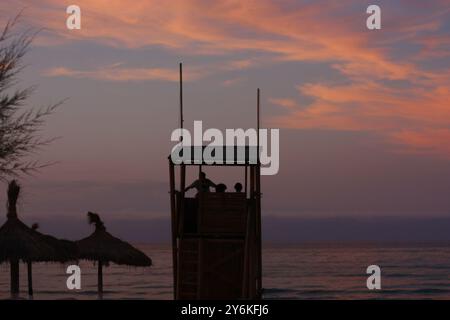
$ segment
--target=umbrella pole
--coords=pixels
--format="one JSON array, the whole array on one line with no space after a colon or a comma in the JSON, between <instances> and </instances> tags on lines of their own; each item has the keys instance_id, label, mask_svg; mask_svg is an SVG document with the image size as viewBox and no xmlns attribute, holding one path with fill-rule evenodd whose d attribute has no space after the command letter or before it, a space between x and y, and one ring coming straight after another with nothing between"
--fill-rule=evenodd
<instances>
[{"instance_id":1,"label":"umbrella pole","mask_svg":"<svg viewBox=\"0 0 450 320\"><path fill-rule=\"evenodd\" d=\"M34 298L33 297L33 293L32 274L32 262L30 261L27 262L27 266L28 284L28 294L30 299Z\"/></svg>"},{"instance_id":2,"label":"umbrella pole","mask_svg":"<svg viewBox=\"0 0 450 320\"><path fill-rule=\"evenodd\" d=\"M103 299L103 272L102 268L103 266L102 261L98 261L98 295L99 299Z\"/></svg>"},{"instance_id":3,"label":"umbrella pole","mask_svg":"<svg viewBox=\"0 0 450 320\"><path fill-rule=\"evenodd\" d=\"M14 260L10 260L10 266L11 288L10 286L12 300L18 298L19 292L19 260L17 259L12 259Z\"/></svg>"}]
</instances>

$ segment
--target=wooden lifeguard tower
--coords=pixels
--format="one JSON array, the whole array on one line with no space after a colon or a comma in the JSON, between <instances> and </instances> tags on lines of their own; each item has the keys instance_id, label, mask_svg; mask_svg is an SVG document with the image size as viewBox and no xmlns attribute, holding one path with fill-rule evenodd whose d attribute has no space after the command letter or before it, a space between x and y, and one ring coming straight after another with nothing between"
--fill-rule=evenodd
<instances>
[{"instance_id":1,"label":"wooden lifeguard tower","mask_svg":"<svg viewBox=\"0 0 450 320\"><path fill-rule=\"evenodd\" d=\"M258 152L257 161L251 161L250 147L245 146L244 159L225 160L222 164L208 164L204 161L188 164L175 164L169 155L170 191L173 267L174 299L259 299L262 295L261 220L260 164ZM244 178L243 192L199 192L194 198L186 197L185 193L187 168L198 168L199 176L203 166L218 166L241 167ZM180 63L180 126L183 127L182 72L182 66ZM257 124L259 130L259 88L257 98ZM228 147L223 147L225 156Z\"/></svg>"}]
</instances>

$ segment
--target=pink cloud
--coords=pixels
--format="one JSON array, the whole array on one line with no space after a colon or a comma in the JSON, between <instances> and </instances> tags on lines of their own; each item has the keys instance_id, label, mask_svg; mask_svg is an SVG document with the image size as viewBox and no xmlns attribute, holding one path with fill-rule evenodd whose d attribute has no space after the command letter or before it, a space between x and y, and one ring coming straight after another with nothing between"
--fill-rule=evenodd
<instances>
[{"instance_id":1,"label":"pink cloud","mask_svg":"<svg viewBox=\"0 0 450 320\"><path fill-rule=\"evenodd\" d=\"M285 108L290 109L298 108L298 105L296 101L292 99L286 98L269 98L269 102L275 105L277 105Z\"/></svg>"},{"instance_id":2,"label":"pink cloud","mask_svg":"<svg viewBox=\"0 0 450 320\"><path fill-rule=\"evenodd\" d=\"M343 10L344 5L336 3L324 6L319 3L304 4L288 11L282 8L277 1L264 0L243 2L230 0L210 1L193 0L173 1L148 0L144 1L105 0L80 0L76 2L82 8L82 30L74 31L65 29L65 6L58 0L45 0L38 4L33 1L12 1L0 6L7 9L18 8L23 4L27 5L27 19L39 27L45 27L51 31L52 36L68 41L85 40L95 40L111 46L125 46L131 48L136 48L152 45L162 45L169 49L182 50L186 53L194 54L199 53L222 54L235 51L252 50L276 54L279 60L342 61L349 68L353 67L370 66L370 72L384 77L403 78L408 76L409 67L400 63L393 63L384 57L382 50L373 47L367 48L369 40L363 26L356 30L349 20L339 21L332 16L335 10ZM244 59L239 62L245 67L252 63L250 59ZM41 44L50 44L53 40L41 39ZM354 12L349 11L347 15L352 16Z\"/></svg>"},{"instance_id":3,"label":"pink cloud","mask_svg":"<svg viewBox=\"0 0 450 320\"><path fill-rule=\"evenodd\" d=\"M244 1L232 0L207 1L203 0L143 0L139 1L111 0L77 0L83 14L82 31L70 31L65 28L65 6L59 0L27 1L16 1L0 3L0 10L8 13L27 5L26 19L36 26L48 28L49 32L38 39L39 45L60 45L68 42L90 40L109 46L136 49L154 45L161 46L167 50L185 55L214 55L224 57L223 66L202 63L193 72L192 79L200 79L206 75L289 61L296 61L320 63L330 66L340 74L345 83L313 82L301 84L290 96L297 94L308 97L313 102L302 106L291 98L273 98L271 102L285 109L269 121L281 127L369 131L377 132L391 142L410 146L417 145L421 151L424 146L450 154L445 144L432 142L439 141L450 124L449 91L450 69L428 70L422 62L439 57L448 57L449 33L439 33L450 14L449 2L441 1L425 4L421 1L408 1L408 6L399 19L391 13L383 24L383 29L374 33L365 29L365 8L357 1L317 1L301 3L295 1L255 0ZM87 70L75 70L64 67L58 67L47 71L47 75L97 79L110 81L153 80L176 81L176 71L157 67L139 69L116 66ZM418 52L397 54L392 49L399 43L406 45L420 45ZM255 60L252 53L262 53L270 57L265 60ZM246 55L241 59L229 59L226 54ZM396 81L403 83L396 86L391 84ZM287 86L295 87L295 83L286 83ZM387 4L382 10L391 10ZM233 84L233 79L223 84Z\"/></svg>"},{"instance_id":4,"label":"pink cloud","mask_svg":"<svg viewBox=\"0 0 450 320\"><path fill-rule=\"evenodd\" d=\"M403 147L399 149L402 152L408 152L423 153L435 155L450 155L450 129L444 128L437 129L431 128L427 128L419 131L407 130L403 130L398 132L394 132L391 137Z\"/></svg>"},{"instance_id":5,"label":"pink cloud","mask_svg":"<svg viewBox=\"0 0 450 320\"><path fill-rule=\"evenodd\" d=\"M119 64L112 65L92 70L79 70L63 67L57 67L44 71L44 76L55 77L85 78L118 82L127 81L139 81L154 80L174 82L179 81L179 75L177 69L147 68L130 68L124 67ZM190 70L184 80L191 81L203 76L200 71Z\"/></svg>"}]
</instances>

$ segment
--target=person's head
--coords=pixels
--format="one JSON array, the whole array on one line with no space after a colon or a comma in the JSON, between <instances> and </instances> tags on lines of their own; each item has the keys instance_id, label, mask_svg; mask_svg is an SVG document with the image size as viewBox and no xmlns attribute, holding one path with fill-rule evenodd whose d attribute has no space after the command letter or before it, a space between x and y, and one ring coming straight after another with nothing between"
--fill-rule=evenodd
<instances>
[{"instance_id":1,"label":"person's head","mask_svg":"<svg viewBox=\"0 0 450 320\"><path fill-rule=\"evenodd\" d=\"M241 183L239 183L239 182L235 184L234 187L235 191L238 192L242 192L243 187Z\"/></svg>"},{"instance_id":2,"label":"person's head","mask_svg":"<svg viewBox=\"0 0 450 320\"><path fill-rule=\"evenodd\" d=\"M204 172L200 172L200 176L199 174L201 180L205 180L206 178L206 174Z\"/></svg>"},{"instance_id":3,"label":"person's head","mask_svg":"<svg viewBox=\"0 0 450 320\"><path fill-rule=\"evenodd\" d=\"M226 191L227 188L225 184L221 183L220 183L216 185L216 192L222 193Z\"/></svg>"}]
</instances>

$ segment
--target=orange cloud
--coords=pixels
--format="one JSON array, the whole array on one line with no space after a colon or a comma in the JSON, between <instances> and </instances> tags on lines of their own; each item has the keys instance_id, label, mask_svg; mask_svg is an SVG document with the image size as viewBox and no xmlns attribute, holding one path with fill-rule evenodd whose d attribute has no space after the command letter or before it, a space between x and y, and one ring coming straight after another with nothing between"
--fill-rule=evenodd
<instances>
[{"instance_id":1,"label":"orange cloud","mask_svg":"<svg viewBox=\"0 0 450 320\"><path fill-rule=\"evenodd\" d=\"M111 46L137 48L153 45L160 45L170 49L182 50L186 53L224 54L228 52L253 50L275 54L278 60L338 61L345 64L336 66L351 72L364 67L366 74L392 79L407 78L412 68L403 62L394 63L384 56L383 51L373 46L368 47L370 43L364 24L356 31L350 19L344 20L334 18L335 11L341 14L345 5L337 3L324 5L315 2L301 5L290 10L284 9L278 1L264 0L251 0L247 1L227 0L210 1L200 0L175 0L171 1L153 0L130 1L120 0L78 0L77 4L82 8L82 29L78 31L65 29L65 5L56 0L44 0L38 3L31 1L12 1L0 6L13 12L13 7L27 6L26 18L39 27L44 27L51 31L51 35L67 41L86 40L95 40ZM42 36L39 40L41 44L60 43ZM252 59L244 59L240 61L246 68ZM354 16L355 12L348 10L348 17Z\"/></svg>"},{"instance_id":2,"label":"orange cloud","mask_svg":"<svg viewBox=\"0 0 450 320\"><path fill-rule=\"evenodd\" d=\"M298 1L254 0L170 0L76 0L82 10L82 31L70 31L65 28L65 6L59 0L25 1L12 0L0 3L0 10L11 13L27 5L26 20L39 27L46 27L49 31L37 39L39 45L59 45L72 41L92 41L109 46L137 49L155 45L182 55L213 55L223 57L222 66L200 62L194 69L193 79L200 79L209 74L292 61L312 62L328 65L341 75L340 83L324 82L304 83L299 86L294 83L286 83L286 87L297 87L297 93L313 101L303 106L291 98L272 98L271 102L285 109L269 121L281 127L344 130L374 131L393 142L411 146L416 145L423 151L425 145L450 155L444 144L432 142L441 140L450 124L450 71L447 67L440 70L427 69L426 65L431 59L448 57L450 36L442 29L450 14L447 0L425 4L421 1L410 0L399 18L392 13L383 22L383 30L372 32L365 29L365 8L360 1L309 1L302 3ZM87 77L101 80L118 81L157 79L167 81L176 81L176 72L161 68L134 69L121 66L84 71L61 67L46 71L51 76ZM398 44L420 47L414 52L409 52L410 47L402 48L400 53L394 50ZM259 60L253 57L261 53L270 58ZM226 80L223 85L233 84L234 80ZM382 10L391 10L387 3Z\"/></svg>"},{"instance_id":3,"label":"orange cloud","mask_svg":"<svg viewBox=\"0 0 450 320\"><path fill-rule=\"evenodd\" d=\"M434 129L432 128L419 131L415 131L403 130L402 131L393 133L391 137L398 143L403 146L407 146L407 148L401 148L400 151L405 152L417 152L431 154L450 154L450 129L443 128L439 129Z\"/></svg>"},{"instance_id":4,"label":"orange cloud","mask_svg":"<svg viewBox=\"0 0 450 320\"><path fill-rule=\"evenodd\" d=\"M179 81L179 75L177 69L146 68L126 68L121 66L121 64L115 64L101 68L97 68L93 70L78 70L62 67L53 68L45 71L44 75L52 77L88 78L93 79L118 82L127 81L138 81L155 80L175 82ZM189 70L187 77L183 80L190 81L195 80L202 76L201 71Z\"/></svg>"},{"instance_id":5,"label":"orange cloud","mask_svg":"<svg viewBox=\"0 0 450 320\"><path fill-rule=\"evenodd\" d=\"M402 144L411 151L423 153L443 154L450 157L450 140L448 140L450 131L450 91L449 87L436 84L430 87L415 87L397 88L370 81L361 82L345 85L306 84L298 87L299 93L313 99L312 103L299 107L297 103L290 99L271 99L271 103L284 107L289 106L289 113L273 117L270 121L272 126L295 128L322 129L353 131L373 131L383 136L390 142L396 144ZM446 83L450 84L448 79Z\"/></svg>"},{"instance_id":6,"label":"orange cloud","mask_svg":"<svg viewBox=\"0 0 450 320\"><path fill-rule=\"evenodd\" d=\"M295 100L287 98L269 98L269 102L272 102L270 103L289 109L293 109L298 107L297 103Z\"/></svg>"},{"instance_id":7,"label":"orange cloud","mask_svg":"<svg viewBox=\"0 0 450 320\"><path fill-rule=\"evenodd\" d=\"M255 59L244 59L240 60L234 60L229 62L225 68L227 69L234 70L239 70L246 69L250 67L255 66L257 63Z\"/></svg>"},{"instance_id":8,"label":"orange cloud","mask_svg":"<svg viewBox=\"0 0 450 320\"><path fill-rule=\"evenodd\" d=\"M245 80L242 78L238 78L240 77L236 78L228 79L222 82L222 85L226 87L227 87L231 86L236 85L243 82Z\"/></svg>"}]
</instances>

